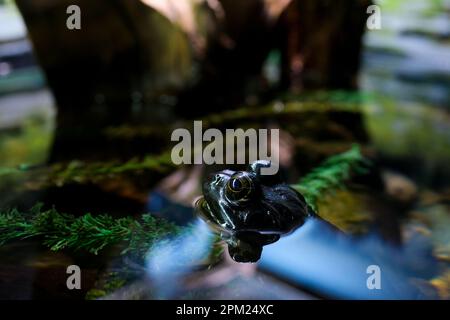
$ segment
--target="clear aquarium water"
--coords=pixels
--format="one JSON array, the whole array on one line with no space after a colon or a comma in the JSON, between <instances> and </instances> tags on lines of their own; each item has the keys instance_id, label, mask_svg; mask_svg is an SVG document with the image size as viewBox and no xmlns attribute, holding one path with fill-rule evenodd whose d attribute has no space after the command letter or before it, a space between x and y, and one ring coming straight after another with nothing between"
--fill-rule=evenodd
<instances>
[{"instance_id":1,"label":"clear aquarium water","mask_svg":"<svg viewBox=\"0 0 450 320\"><path fill-rule=\"evenodd\" d=\"M119 1L116 7L105 1L82 9L82 29L66 29L67 12L58 5L33 5L24 1L0 1L0 299L358 299L450 299L450 35L450 1L376 1L381 17L381 29L361 28L361 44L353 39L358 14L341 1L319 7L298 4L300 20L295 20L298 1L251 1L237 8L227 1L183 1L171 8L171 1L142 0L135 6ZM254 228L252 212L240 200L217 221L214 203L197 200L212 190L211 175L224 170L250 172L246 164L206 163L176 163L173 156L176 129L185 129L195 141L195 120L223 135L225 144L228 129L278 130L279 137L270 158L279 165L278 179L283 188L289 185L301 192L317 218L308 218L296 228L281 232L281 239L265 244L255 262L242 262L234 250L243 255L258 252L250 235L240 235L236 230L257 231L271 239L273 230ZM282 216L277 223L291 217L290 197L275 196L277 186L262 179L247 186L237 181L236 198L244 187L259 190L250 209L260 204ZM68 266L78 266L82 273L80 290L67 290ZM211 139L189 149L193 159ZM214 198L221 204L230 200L225 191ZM210 214L202 213L198 203L207 203ZM316 19L323 22L323 27L309 29ZM42 24L40 12L46 12L49 24ZM239 147L257 148L255 140ZM347 21L335 32L335 21ZM360 9L363 22L370 15ZM276 141L273 135L265 142Z\"/></svg>"}]
</instances>

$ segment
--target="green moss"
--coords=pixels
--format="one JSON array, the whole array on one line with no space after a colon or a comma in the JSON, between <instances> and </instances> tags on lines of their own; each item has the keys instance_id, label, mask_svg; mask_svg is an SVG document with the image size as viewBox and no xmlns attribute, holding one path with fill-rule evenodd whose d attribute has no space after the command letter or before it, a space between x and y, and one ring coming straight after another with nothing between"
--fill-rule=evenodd
<instances>
[{"instance_id":1,"label":"green moss","mask_svg":"<svg viewBox=\"0 0 450 320\"><path fill-rule=\"evenodd\" d=\"M51 186L62 186L66 184L75 183L81 184L86 183L96 183L108 178L116 177L125 174L135 173L140 171L167 172L176 167L171 160L170 153L164 153L159 155L148 155L142 159L134 158L124 163L112 161L108 162L95 162L87 163L79 161L73 161L69 163L59 163L49 166L34 166L22 165L15 167L0 167L0 178L1 186L5 188L23 188L36 190Z\"/></svg>"},{"instance_id":2,"label":"green moss","mask_svg":"<svg viewBox=\"0 0 450 320\"><path fill-rule=\"evenodd\" d=\"M132 174L140 172L150 172L167 173L176 167L171 160L171 149L158 155L151 155L141 158L133 158L126 162L115 161L97 162L83 162L74 160L68 163L58 163L48 166L38 166L28 165L28 163L41 163L41 160L32 161L32 157L28 158L16 158L11 162L13 166L0 165L0 185L3 189L14 190L30 189L37 190L52 186L60 186L73 183L81 184L86 183L96 183L125 174ZM360 106L359 102L366 99L359 94L337 91L335 92L320 92L304 96L304 98L297 97L294 101L280 102L275 102L261 108L243 108L209 116L202 119L204 127L212 127L222 125L230 121L245 120L255 121L269 117L295 115L307 113L324 114L331 111L354 112L360 112ZM118 138L131 138L152 136L155 132L154 128L150 130L146 127L132 127L123 126L119 128L109 128L105 134ZM26 147L33 143L32 137L41 136L36 132L28 134L30 140L21 140L17 145ZM35 150L44 150L42 142ZM12 152L5 149L6 154ZM309 98L313 101L303 101ZM21 159L24 162L17 162Z\"/></svg>"},{"instance_id":3,"label":"green moss","mask_svg":"<svg viewBox=\"0 0 450 320\"><path fill-rule=\"evenodd\" d=\"M0 167L0 175L4 175L14 169L13 167L20 164L37 163L42 163L46 161L47 153L50 148L52 141L52 126L44 120L44 116L35 115L28 118L22 123L20 129L2 133L0 137Z\"/></svg>"},{"instance_id":4,"label":"green moss","mask_svg":"<svg viewBox=\"0 0 450 320\"><path fill-rule=\"evenodd\" d=\"M423 161L430 167L438 165L445 168L450 161L450 141L449 137L450 119L446 112L425 105L409 104L404 103L400 105L386 98L379 98L366 110L365 121L370 135L376 148L381 153L390 157L397 158L406 158L419 159Z\"/></svg>"},{"instance_id":5,"label":"green moss","mask_svg":"<svg viewBox=\"0 0 450 320\"><path fill-rule=\"evenodd\" d=\"M127 284L130 280L129 274L122 272L123 273L115 272L109 272L102 278L96 283L96 287L89 290L84 298L87 300L94 300L102 298L121 288Z\"/></svg>"},{"instance_id":6,"label":"green moss","mask_svg":"<svg viewBox=\"0 0 450 320\"><path fill-rule=\"evenodd\" d=\"M86 299L89 300L95 300L103 297L107 295L108 294L105 290L97 289L90 289L86 295Z\"/></svg>"},{"instance_id":7,"label":"green moss","mask_svg":"<svg viewBox=\"0 0 450 320\"><path fill-rule=\"evenodd\" d=\"M327 221L331 222L335 226L346 233L353 234L363 234L368 231L369 224L372 220L372 216L365 206L365 197L359 194L353 193L347 190L338 190L335 192L325 194L318 202L318 209L320 217Z\"/></svg>"}]
</instances>

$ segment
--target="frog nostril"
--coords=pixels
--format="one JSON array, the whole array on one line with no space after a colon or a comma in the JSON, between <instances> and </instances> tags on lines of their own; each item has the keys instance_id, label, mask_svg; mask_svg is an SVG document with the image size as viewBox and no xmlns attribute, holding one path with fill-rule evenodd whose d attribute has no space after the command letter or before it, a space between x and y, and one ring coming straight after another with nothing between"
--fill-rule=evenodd
<instances>
[{"instance_id":1,"label":"frog nostril","mask_svg":"<svg viewBox=\"0 0 450 320\"><path fill-rule=\"evenodd\" d=\"M214 174L216 175L213 175L211 180L213 184L220 182L221 178L219 174Z\"/></svg>"}]
</instances>

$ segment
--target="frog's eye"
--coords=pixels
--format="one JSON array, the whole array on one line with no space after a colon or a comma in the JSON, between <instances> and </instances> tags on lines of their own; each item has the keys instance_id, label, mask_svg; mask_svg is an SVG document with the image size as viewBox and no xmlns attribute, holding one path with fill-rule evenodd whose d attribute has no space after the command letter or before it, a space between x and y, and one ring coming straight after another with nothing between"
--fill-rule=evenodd
<instances>
[{"instance_id":1,"label":"frog's eye","mask_svg":"<svg viewBox=\"0 0 450 320\"><path fill-rule=\"evenodd\" d=\"M227 198L231 201L241 201L248 200L251 192L253 188L252 180L248 177L242 174L243 173L239 173L232 176L227 183L226 188L226 194Z\"/></svg>"}]
</instances>

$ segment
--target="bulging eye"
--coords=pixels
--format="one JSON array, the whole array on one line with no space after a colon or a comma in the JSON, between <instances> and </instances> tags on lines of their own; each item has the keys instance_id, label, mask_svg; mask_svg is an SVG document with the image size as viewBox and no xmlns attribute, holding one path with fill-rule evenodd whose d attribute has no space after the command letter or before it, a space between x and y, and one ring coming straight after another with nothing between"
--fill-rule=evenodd
<instances>
[{"instance_id":1,"label":"bulging eye","mask_svg":"<svg viewBox=\"0 0 450 320\"><path fill-rule=\"evenodd\" d=\"M226 195L229 200L234 202L239 201L243 201L248 200L253 188L253 184L250 178L246 176L241 173L237 173L231 177L227 184L226 189Z\"/></svg>"},{"instance_id":2,"label":"bulging eye","mask_svg":"<svg viewBox=\"0 0 450 320\"><path fill-rule=\"evenodd\" d=\"M238 192L242 190L243 186L243 184L240 179L236 178L234 178L230 180L229 185L230 189L235 192Z\"/></svg>"}]
</instances>

